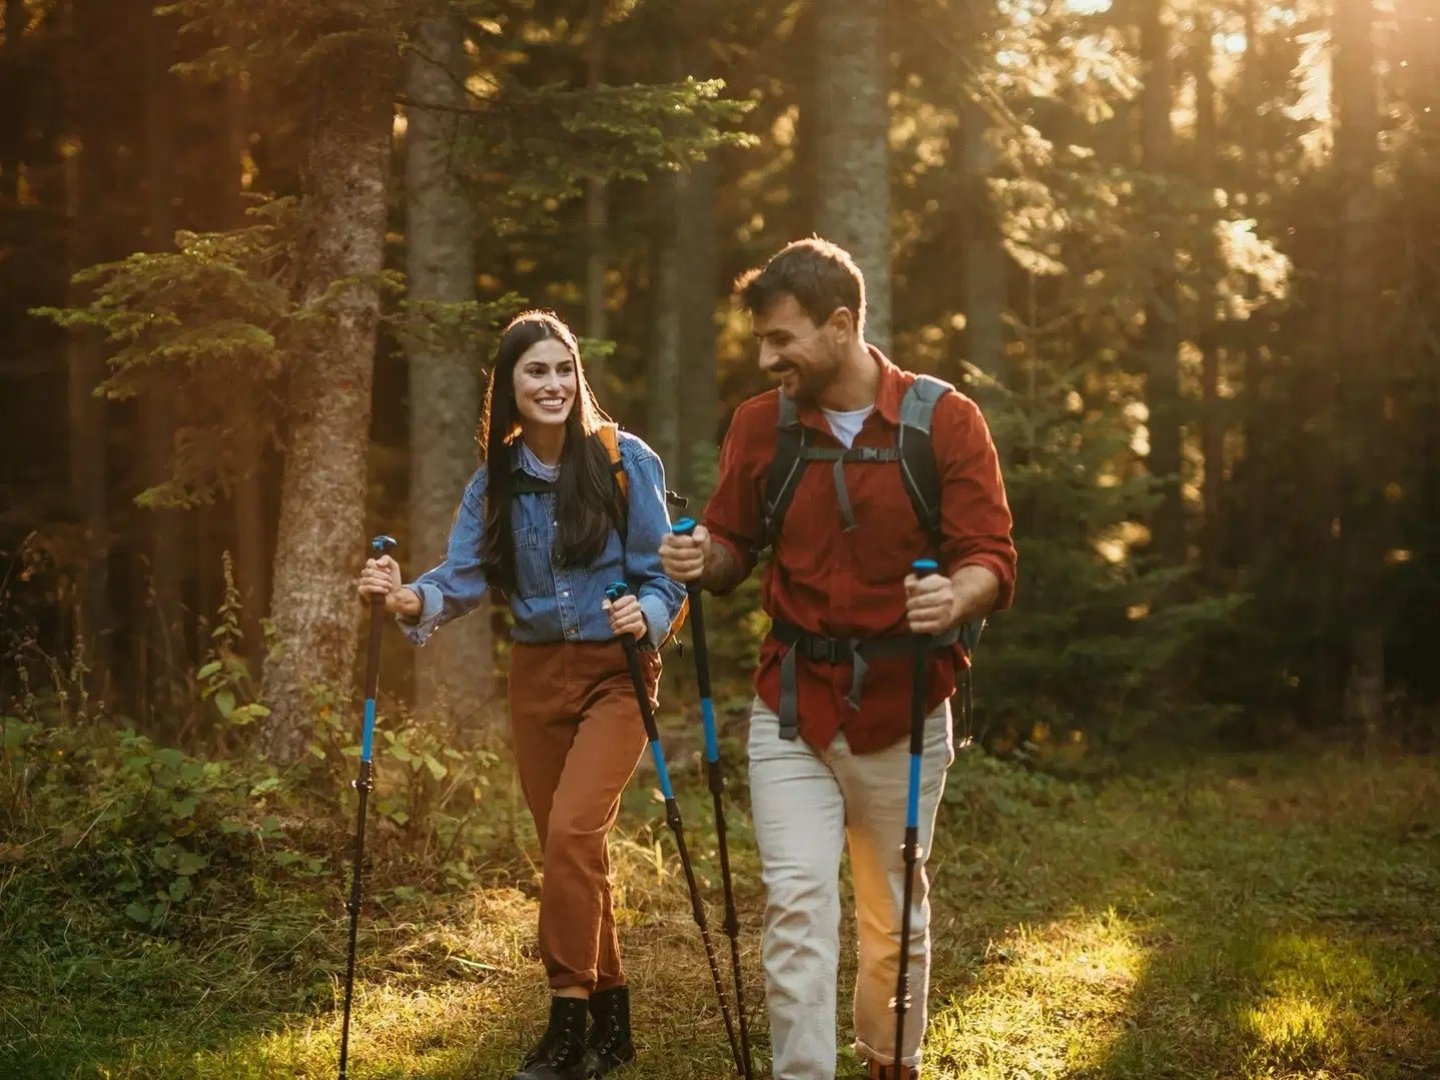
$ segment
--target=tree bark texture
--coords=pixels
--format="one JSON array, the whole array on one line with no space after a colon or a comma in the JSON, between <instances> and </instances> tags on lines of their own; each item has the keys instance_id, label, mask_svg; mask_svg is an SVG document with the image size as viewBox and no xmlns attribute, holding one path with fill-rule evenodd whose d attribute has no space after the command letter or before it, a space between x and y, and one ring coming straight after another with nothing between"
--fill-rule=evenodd
<instances>
[{"instance_id":1,"label":"tree bark texture","mask_svg":"<svg viewBox=\"0 0 1440 1080\"><path fill-rule=\"evenodd\" d=\"M262 673L265 651L260 621L268 614L270 597L270 549L274 540L273 503L266 495L270 473L265 432L258 424L244 425L235 433L237 470L231 504L234 522L236 582L243 610L242 623L250 669L257 674ZM245 224L244 172L249 151L250 97L246 79L234 74L226 81L224 102L226 161L220 177L228 227L237 228ZM252 384L237 388L247 399L239 415L259 417L271 414L270 390Z\"/></svg>"},{"instance_id":2,"label":"tree bark texture","mask_svg":"<svg viewBox=\"0 0 1440 1080\"><path fill-rule=\"evenodd\" d=\"M865 277L867 294L866 339L888 353L891 340L891 243L889 177L889 65L886 38L886 7L882 0L853 0L847 3L819 0L814 13L816 74L815 176L818 233L850 251Z\"/></svg>"},{"instance_id":3,"label":"tree bark texture","mask_svg":"<svg viewBox=\"0 0 1440 1080\"><path fill-rule=\"evenodd\" d=\"M677 386L678 457L670 484L691 500L690 511L696 514L709 494L715 478L719 443L719 395L717 361L717 302L722 295L720 237L716 214L718 166L714 156L692 163L678 178L677 204L674 217L678 250L684 254L678 292L680 315L680 371ZM682 28L676 46L677 78L687 74L708 79L720 75L711 44L719 36L724 4L718 0L698 0L682 6Z\"/></svg>"},{"instance_id":4,"label":"tree bark texture","mask_svg":"<svg viewBox=\"0 0 1440 1080\"><path fill-rule=\"evenodd\" d=\"M133 624L137 665L132 673L138 715L148 722L152 703L168 711L168 690L184 684L190 661L184 627L183 588L187 557L194 552L183 543L184 512L173 508L142 511L147 558L135 562L140 571L135 594L139 609ZM168 72L173 60L170 44L175 28L152 13L145 2L138 15L143 24L145 69L144 126L146 249L154 251L171 250L175 228L172 198L173 157L171 104L177 91ZM140 443L136 492L163 483L169 476L177 413L174 393L169 378L160 378L142 394L139 403Z\"/></svg>"},{"instance_id":5,"label":"tree bark texture","mask_svg":"<svg viewBox=\"0 0 1440 1080\"><path fill-rule=\"evenodd\" d=\"M679 418L682 357L682 306L684 295L680 240L678 227L681 181L677 174L665 173L653 180L655 217L653 232L651 301L652 305L651 341L648 359L646 386L647 441L662 459L668 472L674 470L679 456L681 430Z\"/></svg>"},{"instance_id":6,"label":"tree bark texture","mask_svg":"<svg viewBox=\"0 0 1440 1080\"><path fill-rule=\"evenodd\" d=\"M105 401L92 394L106 372L98 340L89 332L66 335L68 442L71 504L83 536L82 555L76 573L74 640L87 651L91 692L109 696L113 663L113 619L108 562L112 540L108 486L107 428L110 414ZM65 162L67 264L70 274L94 263L100 243L94 206L101 194L104 133L95 121L93 78L89 78L90 51L84 46L97 39L97 25L105 14L95 0L72 0L61 11L65 34L71 43L63 78L67 130L75 142ZM87 300L73 285L67 287L66 306L79 306Z\"/></svg>"},{"instance_id":7,"label":"tree bark texture","mask_svg":"<svg viewBox=\"0 0 1440 1080\"><path fill-rule=\"evenodd\" d=\"M1179 566L1185 561L1185 540L1180 486L1181 436L1178 360L1180 341L1175 241L1164 194L1156 193L1150 214L1155 234L1153 270L1141 349L1146 373L1150 471L1161 483L1162 501L1152 518L1152 548L1167 564ZM1141 51L1144 63L1144 84L1141 117L1142 165L1158 189L1172 176L1173 164L1171 28L1166 4L1161 0L1141 5L1140 25Z\"/></svg>"},{"instance_id":8,"label":"tree bark texture","mask_svg":"<svg viewBox=\"0 0 1440 1080\"><path fill-rule=\"evenodd\" d=\"M326 313L292 362L288 394L288 418L272 609L282 651L266 666L261 696L272 711L262 737L263 750L274 761L294 760L305 749L310 727L309 690L319 684L341 694L349 684L361 612L353 587L363 553L366 468L379 294L373 282L351 281L326 302ZM315 63L313 124L303 203L309 231L301 289L303 304L315 308L340 279L377 274L382 269L396 63L392 47L366 38L351 38L335 44Z\"/></svg>"},{"instance_id":9,"label":"tree bark texture","mask_svg":"<svg viewBox=\"0 0 1440 1080\"><path fill-rule=\"evenodd\" d=\"M680 179L679 242L686 255L684 265L681 338L682 348L678 409L681 450L677 476L671 485L691 499L690 511L698 511L713 485L718 457L719 394L717 364L717 300L721 294L719 236L715 214L717 165L713 159L694 163Z\"/></svg>"},{"instance_id":10,"label":"tree bark texture","mask_svg":"<svg viewBox=\"0 0 1440 1080\"><path fill-rule=\"evenodd\" d=\"M1389 349L1379 296L1381 200L1375 174L1378 155L1378 84L1373 29L1375 16L1373 0L1337 0L1334 12L1334 62L1335 164L1340 184L1340 228L1335 301L1336 420L1332 445L1339 455L1340 495L1338 508L1340 549L1336 618L1348 629L1349 649L1344 696L1345 717L1368 746L1383 720L1385 679L1384 662L1385 617L1382 582L1391 515L1384 488L1390 475L1385 448L1385 399Z\"/></svg>"},{"instance_id":11,"label":"tree bark texture","mask_svg":"<svg viewBox=\"0 0 1440 1080\"><path fill-rule=\"evenodd\" d=\"M603 179L592 177L586 180L585 193L585 304L586 320L583 333L590 338L602 340L608 338L609 331L606 301L606 232L608 217L608 187ZM605 0L590 0L588 15L588 39L585 52L588 88L596 88L603 83L605 53L603 32ZM597 358L587 367L587 377L603 398L606 379L606 366L603 358Z\"/></svg>"},{"instance_id":12,"label":"tree bark texture","mask_svg":"<svg viewBox=\"0 0 1440 1080\"><path fill-rule=\"evenodd\" d=\"M1221 517L1221 493L1224 476L1225 432L1219 394L1221 351L1216 339L1219 316L1214 282L1222 272L1221 255L1211 221L1202 222L1207 229L1197 294L1196 344L1202 355L1202 405L1200 417L1201 447L1203 461L1202 498L1204 516L1200 543L1202 565L1207 581L1217 584L1224 527ZM1215 185L1214 168L1218 149L1216 95L1211 71L1213 46L1209 23L1201 19L1190 49L1194 72L1197 118L1195 167L1198 180L1210 187Z\"/></svg>"},{"instance_id":13,"label":"tree bark texture","mask_svg":"<svg viewBox=\"0 0 1440 1080\"><path fill-rule=\"evenodd\" d=\"M1245 327L1243 366L1243 447L1244 459L1243 500L1246 510L1241 542L1246 548L1265 534L1270 515L1267 494L1272 467L1264 442L1266 423L1266 366L1256 323L1252 318ZM1246 46L1241 74L1240 94L1242 182L1244 205L1248 215L1256 215L1256 195L1261 186L1259 109L1262 98L1261 81L1263 76L1257 20L1257 0L1245 0L1242 11Z\"/></svg>"},{"instance_id":14,"label":"tree bark texture","mask_svg":"<svg viewBox=\"0 0 1440 1080\"><path fill-rule=\"evenodd\" d=\"M963 309L965 317L965 359L997 382L1005 383L1006 335L1004 316L1006 307L1008 261L988 183L997 157L990 141L990 122L987 112L972 99L962 109L961 147L959 155L962 223ZM983 404L990 395L980 387L976 396Z\"/></svg>"},{"instance_id":15,"label":"tree bark texture","mask_svg":"<svg viewBox=\"0 0 1440 1080\"><path fill-rule=\"evenodd\" d=\"M468 66L461 25L455 20L441 17L421 20L407 64L407 124L405 142L406 223L406 267L411 300L456 303L474 300L475 211L453 167L453 148L460 131ZM419 570L442 562L459 495L476 467L474 435L480 400L480 361L473 349L457 343L412 339L407 345L410 385L410 548L404 562ZM478 728L494 690L492 644L489 622L483 611L450 625L416 653L416 706L424 712L446 714L469 731ZM422 102L442 107L420 108Z\"/></svg>"},{"instance_id":16,"label":"tree bark texture","mask_svg":"<svg viewBox=\"0 0 1440 1080\"><path fill-rule=\"evenodd\" d=\"M6 109L5 115L0 116L0 205L19 205L20 199L19 171L24 111L21 107ZM24 43L23 39L29 16L23 0L4 0L4 56L8 70L4 82L0 87L8 92L19 92L25 77L22 68Z\"/></svg>"}]
</instances>

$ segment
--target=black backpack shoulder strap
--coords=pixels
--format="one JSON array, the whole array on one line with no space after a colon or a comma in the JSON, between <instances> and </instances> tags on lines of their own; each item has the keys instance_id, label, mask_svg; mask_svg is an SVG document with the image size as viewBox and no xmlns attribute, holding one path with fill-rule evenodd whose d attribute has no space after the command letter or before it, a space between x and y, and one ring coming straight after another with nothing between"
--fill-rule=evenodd
<instances>
[{"instance_id":1,"label":"black backpack shoulder strap","mask_svg":"<svg viewBox=\"0 0 1440 1080\"><path fill-rule=\"evenodd\" d=\"M555 489L554 481L543 480L522 470L517 470L513 475L511 481L511 495L528 494L553 493Z\"/></svg>"},{"instance_id":2,"label":"black backpack shoulder strap","mask_svg":"<svg viewBox=\"0 0 1440 1080\"><path fill-rule=\"evenodd\" d=\"M926 375L919 375L902 397L898 443L903 482L922 526L931 537L938 553L942 541L941 520L941 482L932 437L934 411L940 399L955 388L948 382ZM959 627L959 639L967 651L973 654L985 626L985 620L980 617ZM970 683L968 669L964 674L964 711L969 714Z\"/></svg>"},{"instance_id":3,"label":"black backpack shoulder strap","mask_svg":"<svg viewBox=\"0 0 1440 1080\"><path fill-rule=\"evenodd\" d=\"M921 525L938 546L941 535L941 482L932 439L933 415L939 400L955 388L951 384L928 375L918 375L901 400L898 442L903 482Z\"/></svg>"},{"instance_id":4,"label":"black backpack shoulder strap","mask_svg":"<svg viewBox=\"0 0 1440 1080\"><path fill-rule=\"evenodd\" d=\"M767 473L762 511L762 549L773 544L777 538L804 464L802 457L805 442L804 433L795 403L781 391L778 395L779 413L776 426L777 432L775 454Z\"/></svg>"}]
</instances>

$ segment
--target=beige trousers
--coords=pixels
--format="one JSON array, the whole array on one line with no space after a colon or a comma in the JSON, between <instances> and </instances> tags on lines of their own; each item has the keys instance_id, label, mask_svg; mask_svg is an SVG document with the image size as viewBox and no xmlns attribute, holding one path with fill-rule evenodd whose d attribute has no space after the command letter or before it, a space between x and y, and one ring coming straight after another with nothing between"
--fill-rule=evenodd
<instances>
[{"instance_id":1,"label":"beige trousers","mask_svg":"<svg viewBox=\"0 0 1440 1080\"><path fill-rule=\"evenodd\" d=\"M833 1080L836 1069L836 1008L840 934L839 866L848 841L854 889L859 953L853 1013L855 1051L863 1058L889 1064L894 1058L895 1016L892 1008L899 957L905 871L903 856L910 756L908 738L876 754L854 755L841 733L820 753L801 740L780 740L776 714L757 697L752 706L748 754L753 818L767 894L762 945L775 1080ZM914 884L908 971L911 1003L906 1018L902 1056L906 1065L918 1065L926 1017L930 954L928 880L924 870L948 768L954 758L948 701L927 716L918 825L920 853Z\"/></svg>"}]
</instances>

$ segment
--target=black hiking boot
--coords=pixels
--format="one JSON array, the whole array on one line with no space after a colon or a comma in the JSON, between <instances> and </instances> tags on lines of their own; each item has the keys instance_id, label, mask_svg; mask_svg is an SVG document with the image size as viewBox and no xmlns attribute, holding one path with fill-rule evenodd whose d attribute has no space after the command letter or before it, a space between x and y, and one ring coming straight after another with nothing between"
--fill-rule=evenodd
<instances>
[{"instance_id":1,"label":"black hiking boot","mask_svg":"<svg viewBox=\"0 0 1440 1080\"><path fill-rule=\"evenodd\" d=\"M583 1076L588 1080L603 1077L633 1060L635 1053L631 1038L628 988L622 986L598 992L590 996L589 1009L593 1022L586 1040L585 1070Z\"/></svg>"},{"instance_id":2,"label":"black hiking boot","mask_svg":"<svg viewBox=\"0 0 1440 1080\"><path fill-rule=\"evenodd\" d=\"M548 1026L540 1042L525 1059L519 1071L514 1074L512 1080L583 1080L586 1048L585 1036L587 1003L584 998L552 997Z\"/></svg>"}]
</instances>

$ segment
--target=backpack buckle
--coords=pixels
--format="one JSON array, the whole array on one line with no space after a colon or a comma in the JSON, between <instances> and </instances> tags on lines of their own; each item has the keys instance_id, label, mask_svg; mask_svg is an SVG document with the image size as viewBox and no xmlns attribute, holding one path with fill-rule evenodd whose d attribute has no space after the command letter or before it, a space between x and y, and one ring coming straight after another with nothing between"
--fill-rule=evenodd
<instances>
[{"instance_id":1,"label":"backpack buckle","mask_svg":"<svg viewBox=\"0 0 1440 1080\"><path fill-rule=\"evenodd\" d=\"M809 660L835 665L848 662L850 658L850 642L841 639L825 637L811 636L805 641L805 654Z\"/></svg>"}]
</instances>

